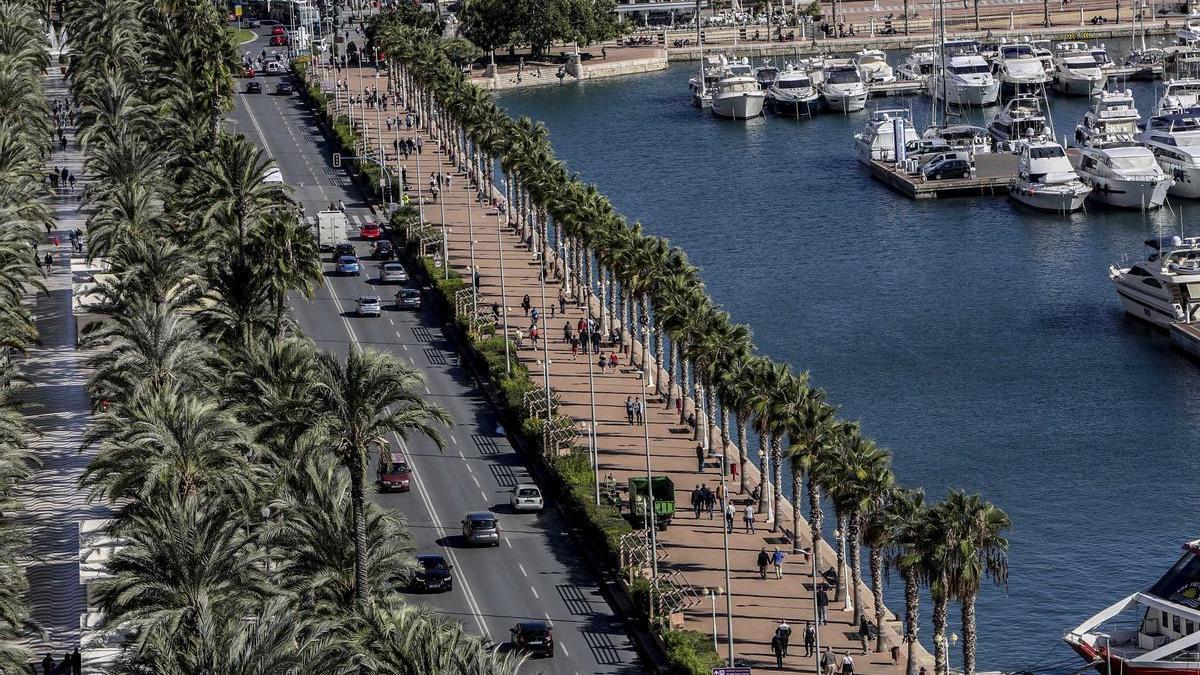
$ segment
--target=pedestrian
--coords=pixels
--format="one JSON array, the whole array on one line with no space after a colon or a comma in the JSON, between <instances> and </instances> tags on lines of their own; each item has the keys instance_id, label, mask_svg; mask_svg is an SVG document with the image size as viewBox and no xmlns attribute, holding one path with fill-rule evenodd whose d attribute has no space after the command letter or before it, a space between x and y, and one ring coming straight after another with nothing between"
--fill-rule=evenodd
<instances>
[{"instance_id":1,"label":"pedestrian","mask_svg":"<svg viewBox=\"0 0 1200 675\"><path fill-rule=\"evenodd\" d=\"M738 480L738 474L740 459L730 464L731 483L736 485Z\"/></svg>"},{"instance_id":2,"label":"pedestrian","mask_svg":"<svg viewBox=\"0 0 1200 675\"><path fill-rule=\"evenodd\" d=\"M829 675L832 671L833 667L831 651L827 646L822 652L820 662L821 670L824 675Z\"/></svg>"},{"instance_id":3,"label":"pedestrian","mask_svg":"<svg viewBox=\"0 0 1200 675\"><path fill-rule=\"evenodd\" d=\"M861 652L864 655L869 653L867 644L870 636L870 625L865 614L861 614L858 630Z\"/></svg>"},{"instance_id":4,"label":"pedestrian","mask_svg":"<svg viewBox=\"0 0 1200 675\"><path fill-rule=\"evenodd\" d=\"M702 443L697 443L696 448L696 455L698 463L698 472L704 472L705 468L705 454Z\"/></svg>"},{"instance_id":5,"label":"pedestrian","mask_svg":"<svg viewBox=\"0 0 1200 675\"><path fill-rule=\"evenodd\" d=\"M47 252L44 257L44 264L47 272L52 271L53 261L53 255L51 252Z\"/></svg>"},{"instance_id":6,"label":"pedestrian","mask_svg":"<svg viewBox=\"0 0 1200 675\"><path fill-rule=\"evenodd\" d=\"M603 354L601 354L598 361L599 368L602 375L605 374L605 370L607 366L607 357Z\"/></svg>"},{"instance_id":7,"label":"pedestrian","mask_svg":"<svg viewBox=\"0 0 1200 675\"><path fill-rule=\"evenodd\" d=\"M579 341L576 337L571 337L570 342L573 360L576 360L578 355L579 349Z\"/></svg>"},{"instance_id":8,"label":"pedestrian","mask_svg":"<svg viewBox=\"0 0 1200 675\"><path fill-rule=\"evenodd\" d=\"M35 252L34 257L35 264L39 273L44 277L46 276L41 257Z\"/></svg>"},{"instance_id":9,"label":"pedestrian","mask_svg":"<svg viewBox=\"0 0 1200 675\"><path fill-rule=\"evenodd\" d=\"M842 656L842 664L841 671L842 675L854 675L854 663L852 658L848 652Z\"/></svg>"},{"instance_id":10,"label":"pedestrian","mask_svg":"<svg viewBox=\"0 0 1200 675\"><path fill-rule=\"evenodd\" d=\"M829 598L823 583L816 594L817 614L817 621L818 625L825 625L828 620L828 612Z\"/></svg>"},{"instance_id":11,"label":"pedestrian","mask_svg":"<svg viewBox=\"0 0 1200 675\"><path fill-rule=\"evenodd\" d=\"M600 333L597 331L592 331L591 335L592 351L599 353L601 345Z\"/></svg>"},{"instance_id":12,"label":"pedestrian","mask_svg":"<svg viewBox=\"0 0 1200 675\"><path fill-rule=\"evenodd\" d=\"M606 60L607 58L607 51L606 46L602 46L602 60Z\"/></svg>"},{"instance_id":13,"label":"pedestrian","mask_svg":"<svg viewBox=\"0 0 1200 675\"><path fill-rule=\"evenodd\" d=\"M639 397L637 397L634 402L635 423L640 426L644 424L644 414L645 408L643 400Z\"/></svg>"},{"instance_id":14,"label":"pedestrian","mask_svg":"<svg viewBox=\"0 0 1200 675\"><path fill-rule=\"evenodd\" d=\"M567 299L564 291L560 288L558 292L558 299L559 309L560 313L565 314L566 305Z\"/></svg>"},{"instance_id":15,"label":"pedestrian","mask_svg":"<svg viewBox=\"0 0 1200 675\"><path fill-rule=\"evenodd\" d=\"M515 330L517 341L517 349L520 350L524 348L524 335L520 328Z\"/></svg>"},{"instance_id":16,"label":"pedestrian","mask_svg":"<svg viewBox=\"0 0 1200 675\"><path fill-rule=\"evenodd\" d=\"M761 580L765 580L767 577L767 568L770 558L764 546L760 550L757 556L757 564Z\"/></svg>"},{"instance_id":17,"label":"pedestrian","mask_svg":"<svg viewBox=\"0 0 1200 675\"><path fill-rule=\"evenodd\" d=\"M772 556L772 561L775 573L777 579L782 579L782 571L785 554L776 546L774 549Z\"/></svg>"},{"instance_id":18,"label":"pedestrian","mask_svg":"<svg viewBox=\"0 0 1200 675\"><path fill-rule=\"evenodd\" d=\"M627 416L627 426L630 426L634 424L634 419L635 415L634 410L634 405L632 397L628 397L625 403L625 407Z\"/></svg>"},{"instance_id":19,"label":"pedestrian","mask_svg":"<svg viewBox=\"0 0 1200 675\"><path fill-rule=\"evenodd\" d=\"M892 645L890 648L890 653L893 665L898 665L899 660L900 656L900 649L899 645Z\"/></svg>"},{"instance_id":20,"label":"pedestrian","mask_svg":"<svg viewBox=\"0 0 1200 675\"><path fill-rule=\"evenodd\" d=\"M810 658L813 654L813 650L816 642L816 629L812 622L806 622L804 632L804 640L805 656Z\"/></svg>"},{"instance_id":21,"label":"pedestrian","mask_svg":"<svg viewBox=\"0 0 1200 675\"><path fill-rule=\"evenodd\" d=\"M728 534L733 534L734 521L736 510L737 509L731 501L725 505L725 509L726 529Z\"/></svg>"},{"instance_id":22,"label":"pedestrian","mask_svg":"<svg viewBox=\"0 0 1200 675\"><path fill-rule=\"evenodd\" d=\"M702 492L700 487L698 484L691 494L691 502L695 519L699 519L702 506Z\"/></svg>"},{"instance_id":23,"label":"pedestrian","mask_svg":"<svg viewBox=\"0 0 1200 675\"><path fill-rule=\"evenodd\" d=\"M705 499L705 506L710 520L713 520L713 514L716 503L715 493L705 485L704 489Z\"/></svg>"},{"instance_id":24,"label":"pedestrian","mask_svg":"<svg viewBox=\"0 0 1200 675\"><path fill-rule=\"evenodd\" d=\"M745 507L743 516L747 533L755 533L755 512L752 504L747 504ZM763 577L765 580L765 562L764 567Z\"/></svg>"},{"instance_id":25,"label":"pedestrian","mask_svg":"<svg viewBox=\"0 0 1200 675\"><path fill-rule=\"evenodd\" d=\"M78 647L76 647L73 651L70 657L72 675L81 675L82 670L81 657Z\"/></svg>"},{"instance_id":26,"label":"pedestrian","mask_svg":"<svg viewBox=\"0 0 1200 675\"><path fill-rule=\"evenodd\" d=\"M723 510L727 495L727 491L723 481L717 487L715 494L717 500Z\"/></svg>"},{"instance_id":27,"label":"pedestrian","mask_svg":"<svg viewBox=\"0 0 1200 675\"><path fill-rule=\"evenodd\" d=\"M533 323L533 326L537 324L540 316L540 312L538 308L532 308L529 313L529 315Z\"/></svg>"},{"instance_id":28,"label":"pedestrian","mask_svg":"<svg viewBox=\"0 0 1200 675\"><path fill-rule=\"evenodd\" d=\"M782 645L784 656L787 656L788 648L790 641L790 637L792 630L790 625L786 621L786 619L781 619L780 625L779 623L774 634L780 638Z\"/></svg>"},{"instance_id":29,"label":"pedestrian","mask_svg":"<svg viewBox=\"0 0 1200 675\"><path fill-rule=\"evenodd\" d=\"M616 352L612 351L609 355L609 360L612 367L615 371L618 366L618 356Z\"/></svg>"},{"instance_id":30,"label":"pedestrian","mask_svg":"<svg viewBox=\"0 0 1200 675\"><path fill-rule=\"evenodd\" d=\"M531 326L530 333L531 344L535 349L538 342L540 331L536 323Z\"/></svg>"},{"instance_id":31,"label":"pedestrian","mask_svg":"<svg viewBox=\"0 0 1200 675\"><path fill-rule=\"evenodd\" d=\"M530 312L531 304L530 296L527 294L525 294L522 300L521 305L523 309L525 316L528 317Z\"/></svg>"},{"instance_id":32,"label":"pedestrian","mask_svg":"<svg viewBox=\"0 0 1200 675\"><path fill-rule=\"evenodd\" d=\"M55 663L53 658L50 653L46 653L42 661L43 675L52 675Z\"/></svg>"},{"instance_id":33,"label":"pedestrian","mask_svg":"<svg viewBox=\"0 0 1200 675\"><path fill-rule=\"evenodd\" d=\"M778 635L772 636L771 645L772 651L776 658L777 664L777 669L783 669L783 662L784 652L781 641Z\"/></svg>"},{"instance_id":34,"label":"pedestrian","mask_svg":"<svg viewBox=\"0 0 1200 675\"><path fill-rule=\"evenodd\" d=\"M60 176L61 182L65 184L68 179L69 172L66 166L63 166L60 170Z\"/></svg>"},{"instance_id":35,"label":"pedestrian","mask_svg":"<svg viewBox=\"0 0 1200 675\"><path fill-rule=\"evenodd\" d=\"M51 234L53 230L53 224L49 221L45 221L44 226L47 236Z\"/></svg>"}]
</instances>

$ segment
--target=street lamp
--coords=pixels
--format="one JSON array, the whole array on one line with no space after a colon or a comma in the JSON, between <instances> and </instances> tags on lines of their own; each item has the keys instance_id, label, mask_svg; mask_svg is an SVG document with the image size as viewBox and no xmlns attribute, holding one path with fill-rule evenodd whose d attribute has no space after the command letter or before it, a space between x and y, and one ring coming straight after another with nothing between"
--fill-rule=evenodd
<instances>
[{"instance_id":1,"label":"street lamp","mask_svg":"<svg viewBox=\"0 0 1200 675\"><path fill-rule=\"evenodd\" d=\"M724 590L718 586L717 588L706 588L706 595L708 595L711 601L711 609L713 632L713 641L714 651L719 651L717 631L716 604L716 599L718 595L724 595Z\"/></svg>"}]
</instances>

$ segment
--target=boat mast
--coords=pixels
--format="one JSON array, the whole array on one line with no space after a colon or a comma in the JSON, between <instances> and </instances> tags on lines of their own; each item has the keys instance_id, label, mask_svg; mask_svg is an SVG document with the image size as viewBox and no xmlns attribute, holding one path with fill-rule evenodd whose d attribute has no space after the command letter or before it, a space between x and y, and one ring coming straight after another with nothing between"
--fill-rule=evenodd
<instances>
[{"instance_id":1,"label":"boat mast","mask_svg":"<svg viewBox=\"0 0 1200 675\"><path fill-rule=\"evenodd\" d=\"M938 6L939 22L939 64L938 77L940 78L942 106L941 107L941 123L937 126L945 126L947 115L948 98L946 88L945 67L946 69L945 54L945 33L944 0L939 0ZM937 97L935 96L935 106Z\"/></svg>"},{"instance_id":2,"label":"boat mast","mask_svg":"<svg viewBox=\"0 0 1200 675\"><path fill-rule=\"evenodd\" d=\"M701 104L703 103L703 99L706 95L705 62L703 52L703 47L700 10L700 0L696 0L695 18L697 31L697 42L699 49L699 72L698 76L700 85L700 90Z\"/></svg>"}]
</instances>

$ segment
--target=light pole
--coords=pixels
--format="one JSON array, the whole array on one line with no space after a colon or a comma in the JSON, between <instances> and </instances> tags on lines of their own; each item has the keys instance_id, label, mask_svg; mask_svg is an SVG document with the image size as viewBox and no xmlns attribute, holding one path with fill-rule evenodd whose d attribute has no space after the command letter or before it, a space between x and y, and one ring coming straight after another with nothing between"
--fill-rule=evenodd
<instances>
[{"instance_id":1,"label":"light pole","mask_svg":"<svg viewBox=\"0 0 1200 675\"><path fill-rule=\"evenodd\" d=\"M707 588L706 593L709 597L711 601L711 617L712 615L713 641L714 651L719 651L717 631L716 604L716 598L718 594L720 594L721 589L717 588Z\"/></svg>"},{"instance_id":2,"label":"light pole","mask_svg":"<svg viewBox=\"0 0 1200 675\"><path fill-rule=\"evenodd\" d=\"M843 608L846 611L854 611L852 597L845 574L847 564L845 552L846 552L846 544L843 531L840 528L835 530L834 535L838 542L841 561L838 571L838 592L842 594L844 603Z\"/></svg>"},{"instance_id":3,"label":"light pole","mask_svg":"<svg viewBox=\"0 0 1200 675\"><path fill-rule=\"evenodd\" d=\"M824 675L821 670L820 657L821 650L820 643L820 629L821 625L820 608L817 598L817 594L821 592L822 581L818 575L816 560L817 556L816 548L818 543L814 538L810 559L811 571L813 582L814 632L814 642L815 650L813 654L815 672L820 675Z\"/></svg>"},{"instance_id":4,"label":"light pole","mask_svg":"<svg viewBox=\"0 0 1200 675\"><path fill-rule=\"evenodd\" d=\"M588 362L588 371L591 421L589 429L589 440L592 459L595 487L595 502L598 507L600 504L600 482L598 466L598 449L596 439L596 427L597 423L596 414L594 376L593 369ZM581 333L578 338L581 342L586 337Z\"/></svg>"},{"instance_id":5,"label":"light pole","mask_svg":"<svg viewBox=\"0 0 1200 675\"><path fill-rule=\"evenodd\" d=\"M466 184L467 205L469 242L470 244L469 249L471 265L472 310L473 314L478 312L478 269L476 265L475 250L475 241L473 231L472 206L473 198L470 172L465 172L464 180ZM541 311L544 313L545 309L543 299L543 307Z\"/></svg>"},{"instance_id":6,"label":"light pole","mask_svg":"<svg viewBox=\"0 0 1200 675\"><path fill-rule=\"evenodd\" d=\"M648 432L648 425L643 417L643 436L646 465L648 510L652 510L653 506L653 491L650 448ZM656 518L651 517L650 523L651 555L653 562L652 582L656 584L658 579L657 540L656 533L657 529Z\"/></svg>"},{"instance_id":7,"label":"light pole","mask_svg":"<svg viewBox=\"0 0 1200 675\"><path fill-rule=\"evenodd\" d=\"M730 668L734 667L733 626L732 617L732 594L729 545L729 531L732 524L732 519L726 517L726 522L723 528L723 543L725 586L727 635L728 663ZM725 478L727 471L727 457L722 451L721 486L721 493L725 495L726 507L732 503L728 489L725 484ZM714 639L714 650L717 651L716 646Z\"/></svg>"},{"instance_id":8,"label":"light pole","mask_svg":"<svg viewBox=\"0 0 1200 675\"><path fill-rule=\"evenodd\" d=\"M503 250L504 246L502 238L502 226L501 228L502 216L500 210L497 208L497 225L496 229L497 237L500 272L501 295L500 304L503 320L506 374L511 373L511 367L508 341L509 329L507 314L507 301Z\"/></svg>"}]
</instances>

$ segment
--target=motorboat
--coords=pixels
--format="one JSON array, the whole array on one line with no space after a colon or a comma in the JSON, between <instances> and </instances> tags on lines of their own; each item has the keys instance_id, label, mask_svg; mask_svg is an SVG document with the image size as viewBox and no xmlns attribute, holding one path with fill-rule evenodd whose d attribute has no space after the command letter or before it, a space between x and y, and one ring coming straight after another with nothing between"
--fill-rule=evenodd
<instances>
[{"instance_id":1,"label":"motorboat","mask_svg":"<svg viewBox=\"0 0 1200 675\"><path fill-rule=\"evenodd\" d=\"M1145 245L1153 250L1144 261L1132 264L1110 265L1109 273L1125 311L1130 315L1166 329L1175 322L1196 323L1200 318L1200 239L1171 236L1145 240ZM1170 639L1147 645L1146 652L1155 652L1155 658L1162 655L1154 651L1163 647ZM1154 675L1177 672L1155 668ZM1200 595L1190 601L1194 605L1200 603ZM1113 639L1113 645L1123 644L1124 640ZM1090 624L1089 630L1097 625L1088 621L1081 628ZM1154 627L1161 636L1162 624ZM1197 662L1192 662L1192 669L1196 668Z\"/></svg>"},{"instance_id":2,"label":"motorboat","mask_svg":"<svg viewBox=\"0 0 1200 675\"><path fill-rule=\"evenodd\" d=\"M1090 47L1085 42L1064 42L1056 45L1054 58L1055 68L1052 77L1052 87L1062 94L1080 96L1094 96L1104 89L1108 76L1102 69Z\"/></svg>"},{"instance_id":3,"label":"motorboat","mask_svg":"<svg viewBox=\"0 0 1200 675\"><path fill-rule=\"evenodd\" d=\"M963 106L987 106L996 103L999 97L999 83L993 76L985 59L977 54L967 53L953 56L948 56L930 79L933 96L948 103Z\"/></svg>"},{"instance_id":4,"label":"motorboat","mask_svg":"<svg viewBox=\"0 0 1200 675\"><path fill-rule=\"evenodd\" d=\"M764 90L768 89L775 81L780 73L779 69L768 62L754 71L754 76L760 87Z\"/></svg>"},{"instance_id":5,"label":"motorboat","mask_svg":"<svg viewBox=\"0 0 1200 675\"><path fill-rule=\"evenodd\" d=\"M892 67L888 64L885 53L881 50L868 48L857 52L854 58L854 62L858 67L863 78L868 84L877 83L887 83L897 81Z\"/></svg>"},{"instance_id":6,"label":"motorboat","mask_svg":"<svg viewBox=\"0 0 1200 675\"><path fill-rule=\"evenodd\" d=\"M988 130L998 150L1003 146L1010 146L1013 142L1047 136L1049 127L1042 106L1042 99L1032 95L1020 95L1008 101L1005 106L989 123Z\"/></svg>"},{"instance_id":7,"label":"motorboat","mask_svg":"<svg viewBox=\"0 0 1200 675\"><path fill-rule=\"evenodd\" d=\"M1027 207L1037 210L1058 213L1068 213L1080 209L1091 189L1080 180L1069 160L1063 147L1053 140L1037 138L1018 142L1018 173L1009 189L1010 198Z\"/></svg>"},{"instance_id":8,"label":"motorboat","mask_svg":"<svg viewBox=\"0 0 1200 675\"><path fill-rule=\"evenodd\" d=\"M1038 59L1042 62L1043 70L1048 76L1052 76L1055 69L1054 55L1051 41L1046 39L1035 39L1030 42Z\"/></svg>"},{"instance_id":9,"label":"motorboat","mask_svg":"<svg viewBox=\"0 0 1200 675\"><path fill-rule=\"evenodd\" d=\"M711 105L713 113L720 117L737 120L744 120L759 116L762 112L765 102L765 94L752 74L740 72L732 66L724 76L717 81L711 93L712 100Z\"/></svg>"},{"instance_id":10,"label":"motorboat","mask_svg":"<svg viewBox=\"0 0 1200 675\"><path fill-rule=\"evenodd\" d=\"M1175 181L1168 192L1172 195L1185 198L1200 198L1200 109L1188 109L1175 114L1155 116L1148 121L1145 129L1136 139L1152 151L1161 167Z\"/></svg>"},{"instance_id":11,"label":"motorboat","mask_svg":"<svg viewBox=\"0 0 1200 675\"><path fill-rule=\"evenodd\" d=\"M1117 91L1104 90L1095 100L1094 104L1085 114L1081 122L1075 129L1075 142L1079 145L1086 145L1090 139L1114 135L1132 138L1139 133L1138 124L1140 117L1131 90Z\"/></svg>"},{"instance_id":12,"label":"motorboat","mask_svg":"<svg viewBox=\"0 0 1200 675\"><path fill-rule=\"evenodd\" d=\"M1172 79L1165 82L1162 93L1154 111L1154 115L1166 115L1178 113L1184 110L1200 107L1200 79Z\"/></svg>"},{"instance_id":13,"label":"motorboat","mask_svg":"<svg viewBox=\"0 0 1200 675\"><path fill-rule=\"evenodd\" d=\"M1200 78L1200 46L1194 45L1185 45L1183 46L1172 46L1164 48L1164 74L1169 77L1178 78Z\"/></svg>"},{"instance_id":14,"label":"motorboat","mask_svg":"<svg viewBox=\"0 0 1200 675\"><path fill-rule=\"evenodd\" d=\"M933 72L937 59L937 47L933 45L918 45L912 49L903 62L895 69L898 76L906 80L925 80Z\"/></svg>"},{"instance_id":15,"label":"motorboat","mask_svg":"<svg viewBox=\"0 0 1200 675\"><path fill-rule=\"evenodd\" d=\"M818 102L820 95L813 83L808 71L788 63L765 94L768 107L777 114L797 116L808 116L812 114L814 105Z\"/></svg>"},{"instance_id":16,"label":"motorboat","mask_svg":"<svg viewBox=\"0 0 1200 675\"><path fill-rule=\"evenodd\" d=\"M819 87L822 98L830 110L847 113L864 110L868 94L868 89L857 66L848 59L832 59L826 61L823 73L823 81Z\"/></svg>"},{"instance_id":17,"label":"motorboat","mask_svg":"<svg viewBox=\"0 0 1200 675\"><path fill-rule=\"evenodd\" d=\"M1093 136L1085 146L1069 149L1068 154L1071 162L1083 183L1091 188L1090 198L1101 203L1118 208L1151 210L1158 208L1164 203L1173 179L1162 170L1151 151L1126 135Z\"/></svg>"},{"instance_id":18,"label":"motorboat","mask_svg":"<svg viewBox=\"0 0 1200 675\"><path fill-rule=\"evenodd\" d=\"M705 57L699 75L689 78L689 87L692 95L694 106L707 109L711 104L711 93L719 79L726 73L729 63L724 55L710 55Z\"/></svg>"},{"instance_id":19,"label":"motorboat","mask_svg":"<svg viewBox=\"0 0 1200 675\"><path fill-rule=\"evenodd\" d=\"M963 124L941 126L931 126L922 133L922 139L942 139L946 144L946 150L962 150L974 155L992 152L992 140L987 128Z\"/></svg>"},{"instance_id":20,"label":"motorboat","mask_svg":"<svg viewBox=\"0 0 1200 675\"><path fill-rule=\"evenodd\" d=\"M1163 67L1165 60L1165 51L1161 48L1149 48L1132 51L1126 58L1124 64L1126 68L1133 70L1126 78L1132 80L1151 80L1157 78L1159 70Z\"/></svg>"},{"instance_id":21,"label":"motorboat","mask_svg":"<svg viewBox=\"0 0 1200 675\"><path fill-rule=\"evenodd\" d=\"M1050 77L1046 72L1032 45L1027 43L1001 44L995 63L995 74L1000 83L1002 97L1023 93L1040 93L1046 84L1050 81Z\"/></svg>"},{"instance_id":22,"label":"motorboat","mask_svg":"<svg viewBox=\"0 0 1200 675\"><path fill-rule=\"evenodd\" d=\"M1187 19L1185 23L1177 32L1177 44L1182 45L1191 45L1200 41L1200 15L1192 15Z\"/></svg>"},{"instance_id":23,"label":"motorboat","mask_svg":"<svg viewBox=\"0 0 1200 675\"><path fill-rule=\"evenodd\" d=\"M896 146L905 147L909 142L918 141L919 137L908 115L908 111L901 109L874 110L861 131L854 135L856 152L859 161L868 166L873 160L896 163L898 155ZM902 137L897 139L897 132Z\"/></svg>"}]
</instances>

